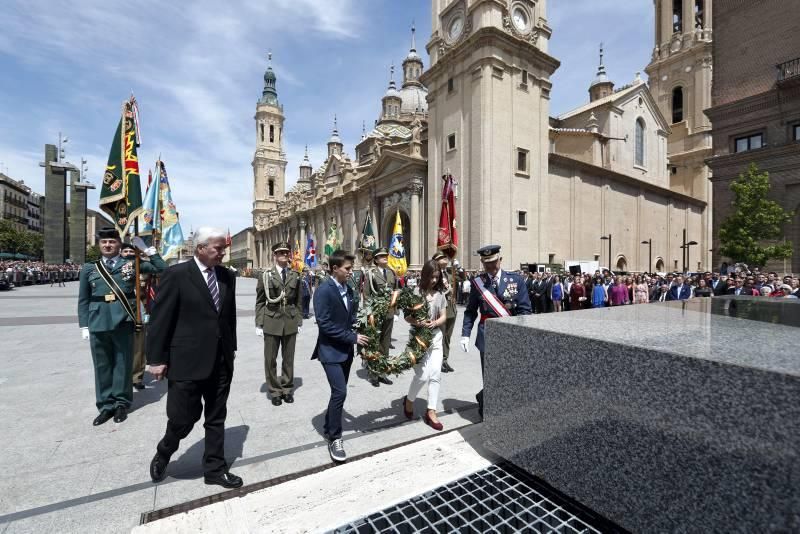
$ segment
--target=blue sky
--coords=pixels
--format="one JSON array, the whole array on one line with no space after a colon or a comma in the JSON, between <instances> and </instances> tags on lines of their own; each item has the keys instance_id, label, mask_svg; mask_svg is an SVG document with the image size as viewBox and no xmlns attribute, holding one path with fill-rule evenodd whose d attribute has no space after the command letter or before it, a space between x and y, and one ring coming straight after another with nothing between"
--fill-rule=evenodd
<instances>
[{"instance_id":1,"label":"blue sky","mask_svg":"<svg viewBox=\"0 0 800 534\"><path fill-rule=\"evenodd\" d=\"M295 182L305 143L315 167L322 163L335 112L346 151L352 155L364 120L368 129L377 117L391 62L399 65L409 50L412 19L417 25L417 49L429 65L424 46L430 34L430 0L206 0L178 3L144 0L135 2L18 0L3 0L0 9L3 30L0 34L0 168L43 193L43 170L39 167L45 143L57 143L59 131L69 136L66 159L77 164L83 156L89 161L88 179L99 185L122 100L133 90L141 106L142 143L139 154L143 177L159 152L165 162L185 233L191 227L208 224L237 231L250 224L255 101L261 96L267 49L272 49L279 96L286 115L287 188ZM597 66L598 44L604 41L606 70L618 86L630 82L647 65L653 45L653 0L549 0L548 17L553 33L549 52L562 62L553 80L551 115L560 114L584 103ZM97 208L97 193L90 193L89 206Z\"/></svg>"}]
</instances>

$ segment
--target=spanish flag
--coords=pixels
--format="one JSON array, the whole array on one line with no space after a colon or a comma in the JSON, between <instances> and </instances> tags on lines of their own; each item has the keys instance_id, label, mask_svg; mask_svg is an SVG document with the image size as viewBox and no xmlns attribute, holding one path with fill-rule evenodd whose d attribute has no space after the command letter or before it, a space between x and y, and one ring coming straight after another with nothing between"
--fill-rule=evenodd
<instances>
[{"instance_id":1,"label":"spanish flag","mask_svg":"<svg viewBox=\"0 0 800 534\"><path fill-rule=\"evenodd\" d=\"M403 277L407 270L407 264L403 240L403 232L400 214L398 209L389 248L388 266L394 271L397 276Z\"/></svg>"}]
</instances>

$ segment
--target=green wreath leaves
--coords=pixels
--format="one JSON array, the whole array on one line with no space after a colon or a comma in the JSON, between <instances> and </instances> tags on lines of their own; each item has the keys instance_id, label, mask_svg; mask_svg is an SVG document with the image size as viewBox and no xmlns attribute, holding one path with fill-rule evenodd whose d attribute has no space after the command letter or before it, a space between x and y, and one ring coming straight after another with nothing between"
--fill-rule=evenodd
<instances>
[{"instance_id":1,"label":"green wreath leaves","mask_svg":"<svg viewBox=\"0 0 800 534\"><path fill-rule=\"evenodd\" d=\"M357 331L369 338L367 345L361 348L361 356L369 370L376 376L398 375L403 371L413 368L422 358L433 340L433 334L430 328L412 326L408 342L403 352L395 356L382 354L380 344L381 328L385 320L392 316L395 308L401 310L405 317L411 316L416 321L428 320L429 306L424 296L414 294L413 289L405 288L396 294L387 287L382 291L373 293L359 310L357 316Z\"/></svg>"}]
</instances>

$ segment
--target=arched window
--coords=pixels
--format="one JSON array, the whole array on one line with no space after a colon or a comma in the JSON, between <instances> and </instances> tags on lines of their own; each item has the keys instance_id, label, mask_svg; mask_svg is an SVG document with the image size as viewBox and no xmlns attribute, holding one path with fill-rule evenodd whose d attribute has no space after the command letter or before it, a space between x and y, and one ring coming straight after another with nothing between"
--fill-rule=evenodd
<instances>
[{"instance_id":1,"label":"arched window","mask_svg":"<svg viewBox=\"0 0 800 534\"><path fill-rule=\"evenodd\" d=\"M645 130L645 124L643 118L639 118L636 120L635 139L635 165L644 167L645 158L645 138L644 134Z\"/></svg>"},{"instance_id":2,"label":"arched window","mask_svg":"<svg viewBox=\"0 0 800 534\"><path fill-rule=\"evenodd\" d=\"M624 256L620 256L617 260L616 265L616 271L628 272L627 271L627 261L625 257Z\"/></svg>"},{"instance_id":3,"label":"arched window","mask_svg":"<svg viewBox=\"0 0 800 534\"><path fill-rule=\"evenodd\" d=\"M259 125L260 127L260 137L262 143L264 140L264 127L263 123Z\"/></svg>"},{"instance_id":4,"label":"arched window","mask_svg":"<svg viewBox=\"0 0 800 534\"><path fill-rule=\"evenodd\" d=\"M664 263L663 259L659 258L656 262L656 272L664 272Z\"/></svg>"},{"instance_id":5,"label":"arched window","mask_svg":"<svg viewBox=\"0 0 800 534\"><path fill-rule=\"evenodd\" d=\"M683 0L673 0L673 33L678 33L682 32L682 23L683 13L682 4Z\"/></svg>"},{"instance_id":6,"label":"arched window","mask_svg":"<svg viewBox=\"0 0 800 534\"><path fill-rule=\"evenodd\" d=\"M274 142L274 125L270 125L269 128L269 140L270 142Z\"/></svg>"},{"instance_id":7,"label":"arched window","mask_svg":"<svg viewBox=\"0 0 800 534\"><path fill-rule=\"evenodd\" d=\"M677 123L683 121L683 88L680 86L673 88L672 95L672 124Z\"/></svg>"}]
</instances>

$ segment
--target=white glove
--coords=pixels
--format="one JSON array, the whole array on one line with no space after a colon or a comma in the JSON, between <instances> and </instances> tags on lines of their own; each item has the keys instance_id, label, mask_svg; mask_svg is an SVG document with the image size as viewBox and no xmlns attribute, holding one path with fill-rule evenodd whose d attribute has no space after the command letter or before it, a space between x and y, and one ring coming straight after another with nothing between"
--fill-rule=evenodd
<instances>
[{"instance_id":1,"label":"white glove","mask_svg":"<svg viewBox=\"0 0 800 534\"><path fill-rule=\"evenodd\" d=\"M263 334L263 329L259 327L256 327L255 332L258 337L263 337L264 333Z\"/></svg>"},{"instance_id":2,"label":"white glove","mask_svg":"<svg viewBox=\"0 0 800 534\"><path fill-rule=\"evenodd\" d=\"M302 330L302 326L298 326L298 330L297 333L300 334L301 334Z\"/></svg>"},{"instance_id":3,"label":"white glove","mask_svg":"<svg viewBox=\"0 0 800 534\"><path fill-rule=\"evenodd\" d=\"M90 335L88 327L81 327L81 339L84 340L88 340L90 339Z\"/></svg>"},{"instance_id":4,"label":"white glove","mask_svg":"<svg viewBox=\"0 0 800 534\"><path fill-rule=\"evenodd\" d=\"M139 250L149 257L149 256L154 255L156 251L155 247L147 247L143 239L139 236L134 236L131 240L131 244Z\"/></svg>"},{"instance_id":5,"label":"white glove","mask_svg":"<svg viewBox=\"0 0 800 534\"><path fill-rule=\"evenodd\" d=\"M461 337L460 344L464 352L469 352L469 342L470 338L467 336Z\"/></svg>"}]
</instances>

